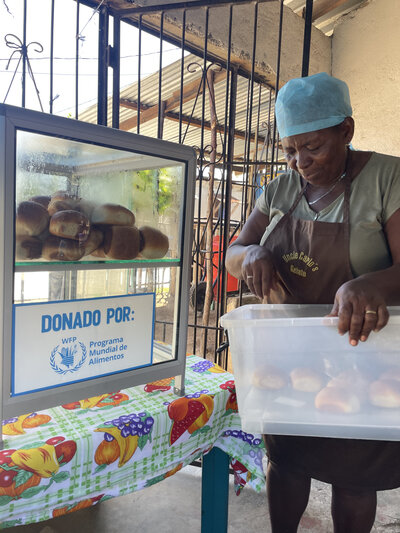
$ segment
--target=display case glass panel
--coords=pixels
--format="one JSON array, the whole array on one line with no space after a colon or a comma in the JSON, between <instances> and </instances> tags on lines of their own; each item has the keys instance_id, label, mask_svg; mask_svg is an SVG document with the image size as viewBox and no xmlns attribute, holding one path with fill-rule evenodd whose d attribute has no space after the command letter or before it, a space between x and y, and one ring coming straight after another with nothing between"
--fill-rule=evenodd
<instances>
[{"instance_id":1,"label":"display case glass panel","mask_svg":"<svg viewBox=\"0 0 400 533\"><path fill-rule=\"evenodd\" d=\"M22 265L32 261L39 262L79 261L84 262L116 262L137 260L148 262L175 263L180 257L180 223L185 165L168 159L26 131L18 130L16 144L16 265Z\"/></svg>"},{"instance_id":2,"label":"display case glass panel","mask_svg":"<svg viewBox=\"0 0 400 533\"><path fill-rule=\"evenodd\" d=\"M15 274L14 293L14 304L28 304L101 298L127 295L155 293L154 317L152 364L162 363L177 357L177 310L179 303L178 292L175 287L179 277L179 267L166 267L157 268L152 267L127 269L75 270L59 271L19 272Z\"/></svg>"}]
</instances>

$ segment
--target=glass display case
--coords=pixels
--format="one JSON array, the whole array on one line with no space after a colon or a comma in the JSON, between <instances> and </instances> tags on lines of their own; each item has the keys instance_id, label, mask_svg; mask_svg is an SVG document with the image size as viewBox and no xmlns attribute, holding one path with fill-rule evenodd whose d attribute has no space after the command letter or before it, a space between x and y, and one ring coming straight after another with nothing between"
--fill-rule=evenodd
<instances>
[{"instance_id":1,"label":"glass display case","mask_svg":"<svg viewBox=\"0 0 400 533\"><path fill-rule=\"evenodd\" d=\"M177 394L183 392L187 329L188 300L196 155L191 148L112 129L0 104L0 183L4 224L0 229L0 243L2 254L0 288L3 308L1 329L3 389L2 400L3 418L85 398L95 395L174 376Z\"/></svg>"}]
</instances>

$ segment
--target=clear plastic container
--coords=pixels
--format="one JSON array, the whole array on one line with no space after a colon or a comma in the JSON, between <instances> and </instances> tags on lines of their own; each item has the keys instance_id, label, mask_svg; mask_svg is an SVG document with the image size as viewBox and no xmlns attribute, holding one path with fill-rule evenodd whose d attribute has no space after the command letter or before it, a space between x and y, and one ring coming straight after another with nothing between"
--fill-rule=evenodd
<instances>
[{"instance_id":1,"label":"clear plastic container","mask_svg":"<svg viewBox=\"0 0 400 533\"><path fill-rule=\"evenodd\" d=\"M371 333L369 339L355 347L349 344L348 335L340 336L337 330L338 318L325 316L330 312L331 306L319 305L246 305L221 316L221 324L228 334L234 372L239 410L243 429L248 432L267 434L295 435L388 440L400 440L400 307L389 307L390 318L388 325L379 333Z\"/></svg>"}]
</instances>

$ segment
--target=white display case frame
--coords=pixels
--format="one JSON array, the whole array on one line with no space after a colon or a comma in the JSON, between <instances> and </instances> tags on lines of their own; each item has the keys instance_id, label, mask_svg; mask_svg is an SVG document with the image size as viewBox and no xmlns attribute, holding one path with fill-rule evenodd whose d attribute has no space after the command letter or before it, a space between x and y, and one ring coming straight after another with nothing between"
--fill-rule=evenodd
<instances>
[{"instance_id":1,"label":"white display case frame","mask_svg":"<svg viewBox=\"0 0 400 533\"><path fill-rule=\"evenodd\" d=\"M1 215L0 234L0 298L2 309L2 318L0 324L0 345L2 349L2 371L0 402L0 416L4 419L97 395L102 393L134 386L157 380L175 376L175 392L183 395L187 338L187 331L192 245L192 229L196 167L196 152L190 147L75 120L1 104L0 109L0 208ZM119 263L95 262L91 263L67 262L46 264L42 263L16 266L14 258L15 224L16 130L23 130L46 135L162 158L184 164L185 172L180 209L179 257L165 265L158 262L134 260L129 265L125 260L122 267ZM176 357L148 366L53 388L15 396L11 393L13 305L14 301L14 277L16 272L43 271L153 267L159 266L177 266L177 276L174 318L177 340L175 349Z\"/></svg>"}]
</instances>

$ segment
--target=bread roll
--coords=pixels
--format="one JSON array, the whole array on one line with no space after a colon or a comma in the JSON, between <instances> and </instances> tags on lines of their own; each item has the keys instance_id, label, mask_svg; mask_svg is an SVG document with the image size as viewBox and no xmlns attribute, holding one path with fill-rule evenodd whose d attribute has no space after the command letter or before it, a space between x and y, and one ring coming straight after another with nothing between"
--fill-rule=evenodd
<instances>
[{"instance_id":1,"label":"bread roll","mask_svg":"<svg viewBox=\"0 0 400 533\"><path fill-rule=\"evenodd\" d=\"M65 191L58 191L53 194L47 208L50 215L51 216L59 211L68 210L76 210L76 207L80 199L76 196L70 194Z\"/></svg>"},{"instance_id":2,"label":"bread roll","mask_svg":"<svg viewBox=\"0 0 400 533\"><path fill-rule=\"evenodd\" d=\"M272 365L267 365L257 369L252 378L252 384L257 388L265 390L277 390L281 389L285 387L288 381L287 376L281 369Z\"/></svg>"},{"instance_id":3,"label":"bread roll","mask_svg":"<svg viewBox=\"0 0 400 533\"><path fill-rule=\"evenodd\" d=\"M105 232L103 246L106 256L111 259L118 260L131 260L137 257L139 253L140 238L139 231L136 227L126 226L110 226Z\"/></svg>"},{"instance_id":4,"label":"bread roll","mask_svg":"<svg viewBox=\"0 0 400 533\"><path fill-rule=\"evenodd\" d=\"M361 402L358 395L350 389L343 387L330 386L322 389L315 397L315 407L321 411L334 413L353 414L359 412L361 408Z\"/></svg>"},{"instance_id":5,"label":"bread roll","mask_svg":"<svg viewBox=\"0 0 400 533\"><path fill-rule=\"evenodd\" d=\"M75 209L81 212L90 220L94 209L95 209L96 205L95 203L82 199L80 199L76 204Z\"/></svg>"},{"instance_id":6,"label":"bread roll","mask_svg":"<svg viewBox=\"0 0 400 533\"><path fill-rule=\"evenodd\" d=\"M309 368L303 367L299 367L294 369L290 372L290 377L293 389L303 392L317 392L323 387L324 383L324 377L320 373Z\"/></svg>"},{"instance_id":7,"label":"bread roll","mask_svg":"<svg viewBox=\"0 0 400 533\"><path fill-rule=\"evenodd\" d=\"M167 236L157 229L147 226L139 227L141 241L140 242L140 252L142 256L148 259L156 259L161 258L165 256L168 250L169 246L169 241Z\"/></svg>"},{"instance_id":8,"label":"bread roll","mask_svg":"<svg viewBox=\"0 0 400 533\"><path fill-rule=\"evenodd\" d=\"M65 239L52 235L51 235L43 242L42 255L43 258L49 261L78 261L83 257L85 249L84 244L72 239Z\"/></svg>"},{"instance_id":9,"label":"bread roll","mask_svg":"<svg viewBox=\"0 0 400 533\"><path fill-rule=\"evenodd\" d=\"M32 236L17 236L15 243L15 257L17 261L31 260L40 258L42 251L42 241L38 237Z\"/></svg>"},{"instance_id":10,"label":"bread roll","mask_svg":"<svg viewBox=\"0 0 400 533\"><path fill-rule=\"evenodd\" d=\"M125 226L133 226L135 222L135 217L133 213L128 209L123 206L116 204L104 204L96 207L93 211L91 216L91 220L93 224L102 225Z\"/></svg>"},{"instance_id":11,"label":"bread roll","mask_svg":"<svg viewBox=\"0 0 400 533\"><path fill-rule=\"evenodd\" d=\"M37 236L42 242L50 235L49 228L48 226L47 226L44 231Z\"/></svg>"},{"instance_id":12,"label":"bread roll","mask_svg":"<svg viewBox=\"0 0 400 533\"><path fill-rule=\"evenodd\" d=\"M47 210L39 203L31 201L23 201L18 205L16 217L15 230L17 235L24 235L37 236L45 230L49 221L49 216Z\"/></svg>"},{"instance_id":13,"label":"bread roll","mask_svg":"<svg viewBox=\"0 0 400 533\"><path fill-rule=\"evenodd\" d=\"M87 217L81 212L73 210L66 210L57 212L51 217L49 227L50 233L56 236L85 242L87 240L90 228L90 223Z\"/></svg>"},{"instance_id":14,"label":"bread roll","mask_svg":"<svg viewBox=\"0 0 400 533\"><path fill-rule=\"evenodd\" d=\"M329 387L348 387L354 390L361 391L366 391L368 386L368 379L363 373L358 370L354 369L350 369L340 373L335 377L331 379L327 385Z\"/></svg>"},{"instance_id":15,"label":"bread roll","mask_svg":"<svg viewBox=\"0 0 400 533\"><path fill-rule=\"evenodd\" d=\"M85 252L84 255L88 255L93 254L94 251L101 246L104 237L103 232L98 229L94 228L91 228L89 235L87 239L84 243Z\"/></svg>"},{"instance_id":16,"label":"bread roll","mask_svg":"<svg viewBox=\"0 0 400 533\"><path fill-rule=\"evenodd\" d=\"M103 244L99 246L99 247L92 251L90 255L98 259L106 259L107 257L104 251Z\"/></svg>"},{"instance_id":17,"label":"bread roll","mask_svg":"<svg viewBox=\"0 0 400 533\"><path fill-rule=\"evenodd\" d=\"M337 388L344 388L349 390L356 394L361 404L365 403L367 399L368 393L368 389L369 381L365 375L357 369L350 369L344 371L340 373L335 377L330 380L327 384L328 388L332 387Z\"/></svg>"},{"instance_id":18,"label":"bread roll","mask_svg":"<svg viewBox=\"0 0 400 533\"><path fill-rule=\"evenodd\" d=\"M52 191L51 197L54 198L62 198L68 196L72 196L68 191L64 190L58 190L53 192Z\"/></svg>"},{"instance_id":19,"label":"bread roll","mask_svg":"<svg viewBox=\"0 0 400 533\"><path fill-rule=\"evenodd\" d=\"M372 382L369 387L369 395L370 403L375 406L387 408L396 408L400 407L400 382L396 380L385 379L385 380L382 379Z\"/></svg>"},{"instance_id":20,"label":"bread roll","mask_svg":"<svg viewBox=\"0 0 400 533\"><path fill-rule=\"evenodd\" d=\"M51 199L54 200L67 201L74 202L75 204L81 199L77 195L73 194L70 192L63 190L59 190L53 193L52 192Z\"/></svg>"},{"instance_id":21,"label":"bread roll","mask_svg":"<svg viewBox=\"0 0 400 533\"><path fill-rule=\"evenodd\" d=\"M40 204L47 209L49 203L51 199L51 197L49 196L45 196L37 195L39 196L34 196L29 199L29 201L33 201Z\"/></svg>"}]
</instances>

